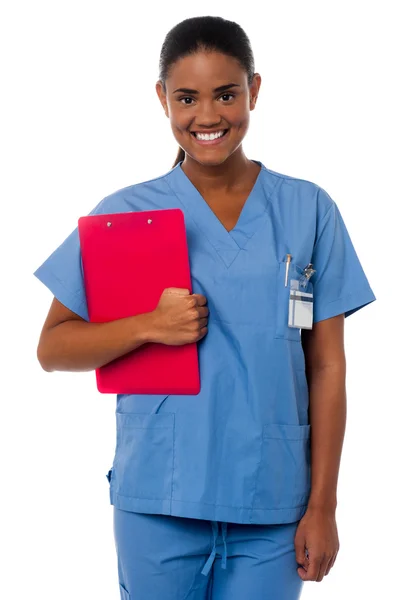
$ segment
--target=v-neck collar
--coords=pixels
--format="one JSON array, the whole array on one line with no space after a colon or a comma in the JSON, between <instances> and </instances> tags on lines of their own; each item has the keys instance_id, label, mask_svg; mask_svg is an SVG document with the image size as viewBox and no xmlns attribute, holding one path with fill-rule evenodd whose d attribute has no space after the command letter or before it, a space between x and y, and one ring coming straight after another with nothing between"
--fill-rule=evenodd
<instances>
[{"instance_id":1,"label":"v-neck collar","mask_svg":"<svg viewBox=\"0 0 399 600\"><path fill-rule=\"evenodd\" d=\"M254 184L244 204L237 222L232 230L228 231L221 222L200 193L185 173L181 167L182 160L169 172L167 180L170 186L187 211L208 241L214 248L227 267L231 265L240 252L246 245L256 230L259 217L263 214L266 208L265 194L262 186L265 168L261 162L252 160L261 167Z\"/></svg>"}]
</instances>

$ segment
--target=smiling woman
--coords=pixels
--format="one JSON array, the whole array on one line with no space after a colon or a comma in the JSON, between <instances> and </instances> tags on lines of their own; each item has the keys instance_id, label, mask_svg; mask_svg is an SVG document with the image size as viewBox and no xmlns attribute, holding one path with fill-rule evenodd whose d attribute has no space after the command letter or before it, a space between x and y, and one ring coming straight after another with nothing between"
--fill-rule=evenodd
<instances>
[{"instance_id":1,"label":"smiling woman","mask_svg":"<svg viewBox=\"0 0 399 600\"><path fill-rule=\"evenodd\" d=\"M344 319L376 300L337 206L324 189L314 183L270 170L261 161L246 158L242 145L260 89L261 77L256 71L249 39L238 24L218 17L198 17L180 22L168 33L162 47L156 92L180 149L174 165L166 174L119 190L103 199L90 215L178 208L184 213L193 290L174 288L164 290L154 311L107 323L89 323L78 232L76 228L34 274L55 294L39 343L38 355L45 370L87 370L97 368L148 343L179 345L197 342L202 387L198 395L170 395L118 394L116 413L117 441L113 463L107 474L114 520L121 600L225 600L260 599L297 600L305 580L321 581L333 566L339 547L335 516L337 478L345 423L345 358L343 344Z\"/></svg>"},{"instance_id":2,"label":"smiling woman","mask_svg":"<svg viewBox=\"0 0 399 600\"><path fill-rule=\"evenodd\" d=\"M237 165L246 163L241 146L249 125L249 112L254 109L261 82L260 74L254 72L254 60L249 40L246 33L235 23L214 17L205 22L198 19L189 19L179 24L168 33L161 50L159 80L156 85L156 90L180 148L175 164L183 160L186 154L187 161L185 165L188 173L190 169L190 158L203 165L220 165L238 149L238 154L233 158ZM211 133L221 135L217 141L207 138Z\"/></svg>"}]
</instances>

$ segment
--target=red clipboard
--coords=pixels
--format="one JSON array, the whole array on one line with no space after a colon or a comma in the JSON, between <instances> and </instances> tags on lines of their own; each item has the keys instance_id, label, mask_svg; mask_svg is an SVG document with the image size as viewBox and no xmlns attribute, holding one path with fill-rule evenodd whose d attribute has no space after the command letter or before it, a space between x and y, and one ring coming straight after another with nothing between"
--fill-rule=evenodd
<instances>
[{"instance_id":1,"label":"red clipboard","mask_svg":"<svg viewBox=\"0 0 399 600\"><path fill-rule=\"evenodd\" d=\"M90 322L106 322L154 310L164 289L168 287L185 288L192 292L187 239L183 212L179 209L162 209L158 210L84 216L79 218L78 224L85 289ZM200 383L197 342L178 346L155 343L148 343L96 370L97 389L102 393L131 394L197 394L200 390Z\"/></svg>"}]
</instances>

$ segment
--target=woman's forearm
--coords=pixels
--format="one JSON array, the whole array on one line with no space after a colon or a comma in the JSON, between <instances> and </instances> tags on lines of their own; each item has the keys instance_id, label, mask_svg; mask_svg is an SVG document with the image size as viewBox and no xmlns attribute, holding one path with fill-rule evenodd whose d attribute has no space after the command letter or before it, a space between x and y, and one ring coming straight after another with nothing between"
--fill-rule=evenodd
<instances>
[{"instance_id":1,"label":"woman's forearm","mask_svg":"<svg viewBox=\"0 0 399 600\"><path fill-rule=\"evenodd\" d=\"M100 367L116 359L146 343L152 341L155 337L154 313L147 313L105 323L92 323L79 320L68 320L42 332L38 348L38 359L43 369L47 371L89 371Z\"/></svg>"},{"instance_id":2,"label":"woman's forearm","mask_svg":"<svg viewBox=\"0 0 399 600\"><path fill-rule=\"evenodd\" d=\"M345 377L346 369L345 360L319 368L307 370L307 374L309 389L309 419L311 426L311 492L309 502L309 507L322 508L328 510L335 510L337 502L337 488L339 469L346 424L346 400Z\"/></svg>"}]
</instances>

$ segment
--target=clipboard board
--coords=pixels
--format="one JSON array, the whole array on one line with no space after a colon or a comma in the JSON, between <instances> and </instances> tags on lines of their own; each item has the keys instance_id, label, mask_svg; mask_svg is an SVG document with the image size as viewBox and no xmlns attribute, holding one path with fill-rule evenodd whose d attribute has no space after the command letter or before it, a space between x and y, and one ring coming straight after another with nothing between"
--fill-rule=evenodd
<instances>
[{"instance_id":1,"label":"clipboard board","mask_svg":"<svg viewBox=\"0 0 399 600\"><path fill-rule=\"evenodd\" d=\"M183 212L179 209L163 209L157 210L83 216L78 219L78 228L81 250L82 265L89 318L89 322L106 322L151 311L156 308L163 290L168 287L185 288L192 292L187 240ZM200 384L197 342L177 346L155 343L146 343L127 354L97 369L96 378L98 391L102 393L131 394L199 394Z\"/></svg>"}]
</instances>

